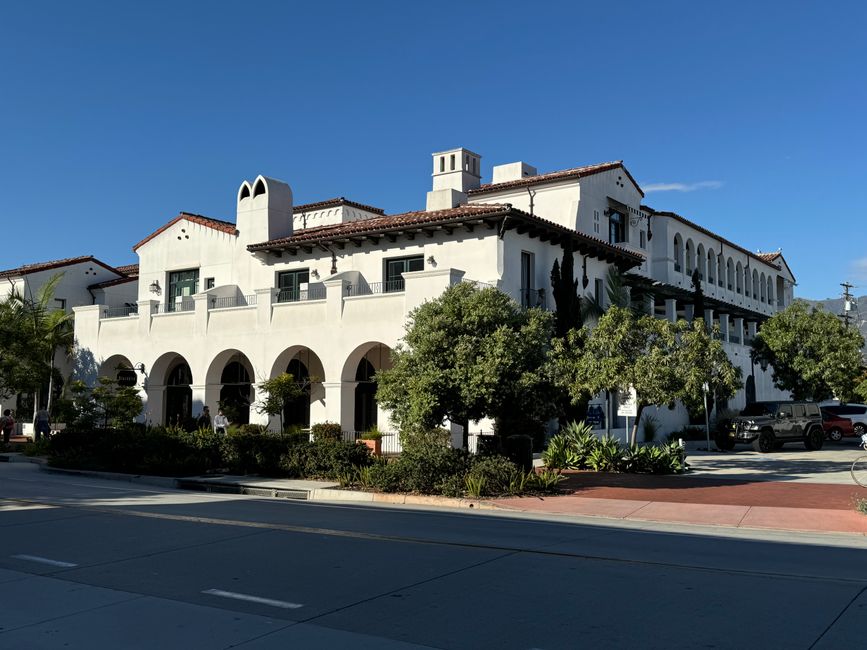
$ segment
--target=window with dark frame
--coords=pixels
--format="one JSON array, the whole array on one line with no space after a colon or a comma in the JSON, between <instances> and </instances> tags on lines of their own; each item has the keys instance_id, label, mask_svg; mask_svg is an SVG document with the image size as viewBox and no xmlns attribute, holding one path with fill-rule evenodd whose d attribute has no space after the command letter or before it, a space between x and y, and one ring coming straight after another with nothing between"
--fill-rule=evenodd
<instances>
[{"instance_id":1,"label":"window with dark frame","mask_svg":"<svg viewBox=\"0 0 867 650\"><path fill-rule=\"evenodd\" d=\"M521 271L521 306L528 307L534 306L533 298L534 288L534 257L532 253L522 250L520 267Z\"/></svg>"},{"instance_id":2,"label":"window with dark frame","mask_svg":"<svg viewBox=\"0 0 867 650\"><path fill-rule=\"evenodd\" d=\"M625 216L620 212L611 208L609 211L609 243L614 244L625 242Z\"/></svg>"},{"instance_id":3,"label":"window with dark frame","mask_svg":"<svg viewBox=\"0 0 867 650\"><path fill-rule=\"evenodd\" d=\"M309 269L305 268L278 272L277 277L277 287L278 289L277 302L292 302L302 300L307 297L307 283L309 283Z\"/></svg>"},{"instance_id":4,"label":"window with dark frame","mask_svg":"<svg viewBox=\"0 0 867 650\"><path fill-rule=\"evenodd\" d=\"M399 292L404 290L405 286L405 282L402 274L406 272L419 271L424 270L424 260L422 255L399 258L387 259L385 261L383 292Z\"/></svg>"}]
</instances>

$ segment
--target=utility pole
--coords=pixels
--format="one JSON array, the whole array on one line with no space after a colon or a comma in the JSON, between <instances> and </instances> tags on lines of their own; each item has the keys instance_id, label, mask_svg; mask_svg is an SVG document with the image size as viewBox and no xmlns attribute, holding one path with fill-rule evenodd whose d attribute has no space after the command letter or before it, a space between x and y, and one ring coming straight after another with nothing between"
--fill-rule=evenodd
<instances>
[{"instance_id":1,"label":"utility pole","mask_svg":"<svg viewBox=\"0 0 867 650\"><path fill-rule=\"evenodd\" d=\"M851 313L853 306L852 297L850 290L855 286L848 282L845 282L840 284L844 288L843 295L843 313L839 315L844 321L846 329L850 324Z\"/></svg>"}]
</instances>

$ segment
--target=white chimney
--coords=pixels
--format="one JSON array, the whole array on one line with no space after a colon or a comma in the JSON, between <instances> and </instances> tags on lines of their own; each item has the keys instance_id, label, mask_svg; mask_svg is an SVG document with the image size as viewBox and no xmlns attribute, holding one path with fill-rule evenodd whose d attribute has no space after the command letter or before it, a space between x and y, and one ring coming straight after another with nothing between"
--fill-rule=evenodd
<instances>
[{"instance_id":1,"label":"white chimney","mask_svg":"<svg viewBox=\"0 0 867 650\"><path fill-rule=\"evenodd\" d=\"M480 187L481 176L480 163L481 156L464 148L458 148L432 154L433 160L433 190L427 194L427 211L452 208L467 202L466 191Z\"/></svg>"},{"instance_id":2,"label":"white chimney","mask_svg":"<svg viewBox=\"0 0 867 650\"><path fill-rule=\"evenodd\" d=\"M236 226L239 232L239 240L245 244L253 244L293 235L293 195L289 185L281 181L259 175L252 184L245 180L238 190Z\"/></svg>"},{"instance_id":3,"label":"white chimney","mask_svg":"<svg viewBox=\"0 0 867 650\"><path fill-rule=\"evenodd\" d=\"M537 175L537 169L529 164L520 161L501 165L493 166L493 174L492 183L495 184L513 181Z\"/></svg>"}]
</instances>

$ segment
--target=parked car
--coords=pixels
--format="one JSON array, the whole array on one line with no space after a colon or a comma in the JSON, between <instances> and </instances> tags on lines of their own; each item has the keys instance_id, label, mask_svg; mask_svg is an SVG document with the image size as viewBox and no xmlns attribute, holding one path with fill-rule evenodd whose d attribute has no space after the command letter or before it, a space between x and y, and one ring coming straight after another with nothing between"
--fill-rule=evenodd
<instances>
[{"instance_id":1,"label":"parked car","mask_svg":"<svg viewBox=\"0 0 867 650\"><path fill-rule=\"evenodd\" d=\"M780 448L787 442L802 442L808 450L821 450L825 437L820 410L817 403L796 401L780 401L778 402L756 402L747 405L740 415L732 419L727 428L717 432L715 442L720 449L731 450L738 443L752 443L754 450L764 453Z\"/></svg>"},{"instance_id":2,"label":"parked car","mask_svg":"<svg viewBox=\"0 0 867 650\"><path fill-rule=\"evenodd\" d=\"M850 418L841 417L833 413L825 408L821 408L822 422L823 428L828 439L835 442L839 442L845 436L855 436L854 424Z\"/></svg>"},{"instance_id":3,"label":"parked car","mask_svg":"<svg viewBox=\"0 0 867 650\"><path fill-rule=\"evenodd\" d=\"M860 436L867 432L867 405L847 403L843 404L823 406L823 409L835 415L850 419L853 423L854 431L856 435Z\"/></svg>"}]
</instances>

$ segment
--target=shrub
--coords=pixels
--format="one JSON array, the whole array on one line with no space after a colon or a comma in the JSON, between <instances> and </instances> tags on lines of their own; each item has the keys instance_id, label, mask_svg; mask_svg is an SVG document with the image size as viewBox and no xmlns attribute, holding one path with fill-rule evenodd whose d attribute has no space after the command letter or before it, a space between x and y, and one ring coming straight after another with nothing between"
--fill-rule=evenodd
<instances>
[{"instance_id":1,"label":"shrub","mask_svg":"<svg viewBox=\"0 0 867 650\"><path fill-rule=\"evenodd\" d=\"M532 486L536 489L543 492L552 493L556 492L558 484L566 478L561 473L547 469L538 473L528 476L528 482L531 482Z\"/></svg>"},{"instance_id":2,"label":"shrub","mask_svg":"<svg viewBox=\"0 0 867 650\"><path fill-rule=\"evenodd\" d=\"M599 440L595 448L591 450L587 458L587 465L595 471L614 472L620 470L622 452L620 444L616 438L606 436Z\"/></svg>"},{"instance_id":3,"label":"shrub","mask_svg":"<svg viewBox=\"0 0 867 650\"><path fill-rule=\"evenodd\" d=\"M314 440L322 440L326 439L335 440L342 440L342 428L339 423L330 422L326 422L314 424L311 428L311 432L313 436Z\"/></svg>"},{"instance_id":4,"label":"shrub","mask_svg":"<svg viewBox=\"0 0 867 650\"><path fill-rule=\"evenodd\" d=\"M861 513L867 515L867 499L857 499L855 503L856 510Z\"/></svg>"},{"instance_id":5,"label":"shrub","mask_svg":"<svg viewBox=\"0 0 867 650\"><path fill-rule=\"evenodd\" d=\"M336 480L348 476L356 476L358 468L369 466L372 461L369 449L365 446L351 442L337 441L325 438L290 446L280 458L280 468L290 476L309 478L322 478Z\"/></svg>"},{"instance_id":6,"label":"shrub","mask_svg":"<svg viewBox=\"0 0 867 650\"><path fill-rule=\"evenodd\" d=\"M367 431L361 434L360 439L365 440L381 440L383 436L382 432L378 429L379 428L375 426Z\"/></svg>"},{"instance_id":7,"label":"shrub","mask_svg":"<svg viewBox=\"0 0 867 650\"><path fill-rule=\"evenodd\" d=\"M549 442L548 447L542 455L543 461L546 467L557 470L570 469L582 469L589 466L588 461L590 455L600 442L590 425L584 422L578 423L572 422L561 429L559 433L552 437Z\"/></svg>"},{"instance_id":8,"label":"shrub","mask_svg":"<svg viewBox=\"0 0 867 650\"><path fill-rule=\"evenodd\" d=\"M650 442L654 440L659 432L660 426L659 419L647 412L646 412L642 419L644 438L645 442Z\"/></svg>"},{"instance_id":9,"label":"shrub","mask_svg":"<svg viewBox=\"0 0 867 650\"><path fill-rule=\"evenodd\" d=\"M475 461L470 468L466 479L467 491L472 496L496 496L506 494L512 494L515 487L514 479L516 475L524 474L510 459L500 456L489 456ZM472 487L481 486L477 494L473 494Z\"/></svg>"},{"instance_id":10,"label":"shrub","mask_svg":"<svg viewBox=\"0 0 867 650\"><path fill-rule=\"evenodd\" d=\"M520 467L526 472L532 470L533 464L533 438L528 435L511 435L506 438L504 446L506 454L511 461Z\"/></svg>"}]
</instances>

